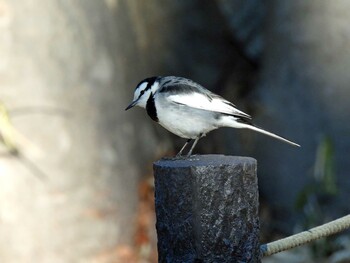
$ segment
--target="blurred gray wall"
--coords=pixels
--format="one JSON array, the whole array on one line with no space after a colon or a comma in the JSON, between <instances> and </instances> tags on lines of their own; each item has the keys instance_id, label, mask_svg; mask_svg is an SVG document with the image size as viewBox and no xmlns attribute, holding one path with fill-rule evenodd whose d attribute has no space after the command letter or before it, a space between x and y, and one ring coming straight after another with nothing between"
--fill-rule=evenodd
<instances>
[{"instance_id":1,"label":"blurred gray wall","mask_svg":"<svg viewBox=\"0 0 350 263\"><path fill-rule=\"evenodd\" d=\"M259 165L261 189L272 204L285 207L284 211L288 215L293 209L296 196L312 176L315 163L317 147L325 136L329 136L334 145L335 168L339 187L339 196L334 200L328 209L341 215L349 212L348 203L350 196L350 178L348 172L350 141L350 115L349 90L350 76L348 71L350 64L350 53L348 47L350 43L350 19L349 15L350 5L349 1L316 1L312 2L298 1L281 2L273 1L267 5L266 22L266 40L263 61L261 69L261 79L258 85L263 110L258 113L260 123L286 136L295 140L302 145L302 149L295 149L279 144L270 148L271 141L260 139L256 149ZM331 211L321 211L326 215Z\"/></svg>"},{"instance_id":2,"label":"blurred gray wall","mask_svg":"<svg viewBox=\"0 0 350 263\"><path fill-rule=\"evenodd\" d=\"M0 188L0 254L0 262L72 262L102 260L115 260L121 247L133 245L134 227L137 199L137 186L139 178L150 170L151 162L168 151L172 151L168 133L151 122L144 111L138 110L123 112L132 98L135 85L142 79L151 75L172 74L190 77L211 86L225 78L221 70L237 56L225 38L226 32L221 26L224 21L215 2L191 1L110 1L4 1L0 2L0 50L1 54L0 73L0 99L8 109L16 132L14 138L18 145L20 156L12 156L2 146Z\"/></svg>"},{"instance_id":3,"label":"blurred gray wall","mask_svg":"<svg viewBox=\"0 0 350 263\"><path fill-rule=\"evenodd\" d=\"M309 180L315 157L317 146L323 134L331 136L335 146L337 176L341 187L339 198L334 203L334 209L340 214L347 210L350 182L347 170L349 139L348 66L350 59L348 50L349 40L348 1L275 1L265 2L257 0L177 1L112 1L13 1L5 0L0 3L0 100L8 107L14 126L22 136L17 135L20 152L35 164L35 168L4 152L0 160L0 262L73 262L114 258L116 250L124 244L131 245L133 240L138 181L151 166L153 161L166 153L175 152L183 142L159 127L139 108L125 113L124 109L130 101L135 85L143 78L154 75L179 75L191 78L230 100L254 116L256 124L302 144L302 149L297 149L261 135L248 132L223 129L210 134L199 143L196 152L250 155L258 159L261 196L278 212L282 223L296 215L293 206L298 193ZM38 179L36 168L41 170L47 178L43 180Z\"/></svg>"},{"instance_id":4,"label":"blurred gray wall","mask_svg":"<svg viewBox=\"0 0 350 263\"><path fill-rule=\"evenodd\" d=\"M0 33L1 37L0 46L1 57L0 74L0 99L8 107L14 126L23 137L16 136L21 154L30 160L35 167L20 159L3 154L0 159L1 174L0 183L0 262L96 262L100 257L108 259L123 244L133 244L138 179L158 151L157 145L162 145L162 141L156 138L152 125L144 116L135 113L125 114L124 109L131 98L135 83L154 68L153 64L141 63L144 52L140 39L140 33L135 30L140 23L133 13L132 2L102 1L1 1ZM38 169L45 174L45 179L38 179Z\"/></svg>"},{"instance_id":5,"label":"blurred gray wall","mask_svg":"<svg viewBox=\"0 0 350 263\"><path fill-rule=\"evenodd\" d=\"M283 227L279 230L291 231L299 214L295 209L296 200L305 186L313 180L315 162L317 149L325 137L329 137L334 147L335 168L339 189L338 196L329 203L326 211L322 211L324 219L330 216L342 215L350 212L348 207L350 180L347 172L348 154L350 139L350 117L349 88L350 76L347 71L350 63L350 53L348 49L350 39L348 14L350 6L347 1L317 1L313 2L297 1L272 1L266 2L257 0L241 1L217 0L227 22L232 36L239 44L247 58L258 64L257 69L250 75L257 80L252 83L253 87L247 96L239 98L254 117L256 124L299 143L303 146L299 150L266 137L248 132L225 132L226 138L234 136L241 142L229 142L226 151L232 154L247 154L256 157L258 161L259 180L261 197L272 207L277 220Z\"/></svg>"}]
</instances>

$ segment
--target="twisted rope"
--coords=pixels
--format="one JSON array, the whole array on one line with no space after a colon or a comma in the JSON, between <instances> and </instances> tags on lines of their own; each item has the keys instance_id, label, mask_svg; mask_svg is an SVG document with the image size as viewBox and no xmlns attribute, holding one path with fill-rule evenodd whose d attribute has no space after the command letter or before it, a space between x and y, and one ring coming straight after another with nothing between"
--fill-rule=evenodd
<instances>
[{"instance_id":1,"label":"twisted rope","mask_svg":"<svg viewBox=\"0 0 350 263\"><path fill-rule=\"evenodd\" d=\"M350 228L350 214L341 218L311 229L291 236L289 237L265 244L260 246L260 250L263 256L267 256L305 244L318 239L324 237L340 232L346 229Z\"/></svg>"}]
</instances>

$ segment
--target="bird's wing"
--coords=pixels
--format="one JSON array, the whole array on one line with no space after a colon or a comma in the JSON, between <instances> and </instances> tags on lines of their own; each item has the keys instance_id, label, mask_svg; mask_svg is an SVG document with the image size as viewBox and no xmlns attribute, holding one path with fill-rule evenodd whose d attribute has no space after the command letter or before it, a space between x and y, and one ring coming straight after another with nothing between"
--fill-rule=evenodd
<instances>
[{"instance_id":1,"label":"bird's wing","mask_svg":"<svg viewBox=\"0 0 350 263\"><path fill-rule=\"evenodd\" d=\"M234 104L224 99L220 96L213 93L207 90L200 86L176 85L172 86L167 86L162 92L167 92L167 99L171 102L179 104L198 109L222 113L236 116L251 119L250 115L247 114L237 109Z\"/></svg>"}]
</instances>

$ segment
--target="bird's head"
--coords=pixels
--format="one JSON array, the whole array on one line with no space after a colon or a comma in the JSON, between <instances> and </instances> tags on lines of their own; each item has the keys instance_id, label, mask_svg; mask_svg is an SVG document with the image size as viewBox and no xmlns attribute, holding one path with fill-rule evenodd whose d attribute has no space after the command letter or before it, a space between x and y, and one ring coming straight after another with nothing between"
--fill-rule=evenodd
<instances>
[{"instance_id":1,"label":"bird's head","mask_svg":"<svg viewBox=\"0 0 350 263\"><path fill-rule=\"evenodd\" d=\"M132 103L124 110L127 110L135 106L137 106L145 108L148 100L151 94L155 94L155 92L159 89L160 85L159 86L159 81L162 77L151 77L143 80L136 86L134 93L134 97Z\"/></svg>"}]
</instances>

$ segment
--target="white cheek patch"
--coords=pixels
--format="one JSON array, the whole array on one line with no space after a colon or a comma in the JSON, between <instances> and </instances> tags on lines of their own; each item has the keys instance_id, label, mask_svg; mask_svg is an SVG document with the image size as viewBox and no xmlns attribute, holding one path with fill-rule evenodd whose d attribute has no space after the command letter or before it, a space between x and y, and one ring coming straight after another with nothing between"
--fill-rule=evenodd
<instances>
[{"instance_id":1,"label":"white cheek patch","mask_svg":"<svg viewBox=\"0 0 350 263\"><path fill-rule=\"evenodd\" d=\"M147 87L148 83L149 82L143 82L138 88L139 91L143 90Z\"/></svg>"},{"instance_id":2,"label":"white cheek patch","mask_svg":"<svg viewBox=\"0 0 350 263\"><path fill-rule=\"evenodd\" d=\"M142 90L143 90L147 87L148 83L149 82L144 82L138 86L135 91L134 98L134 100L138 99Z\"/></svg>"}]
</instances>

